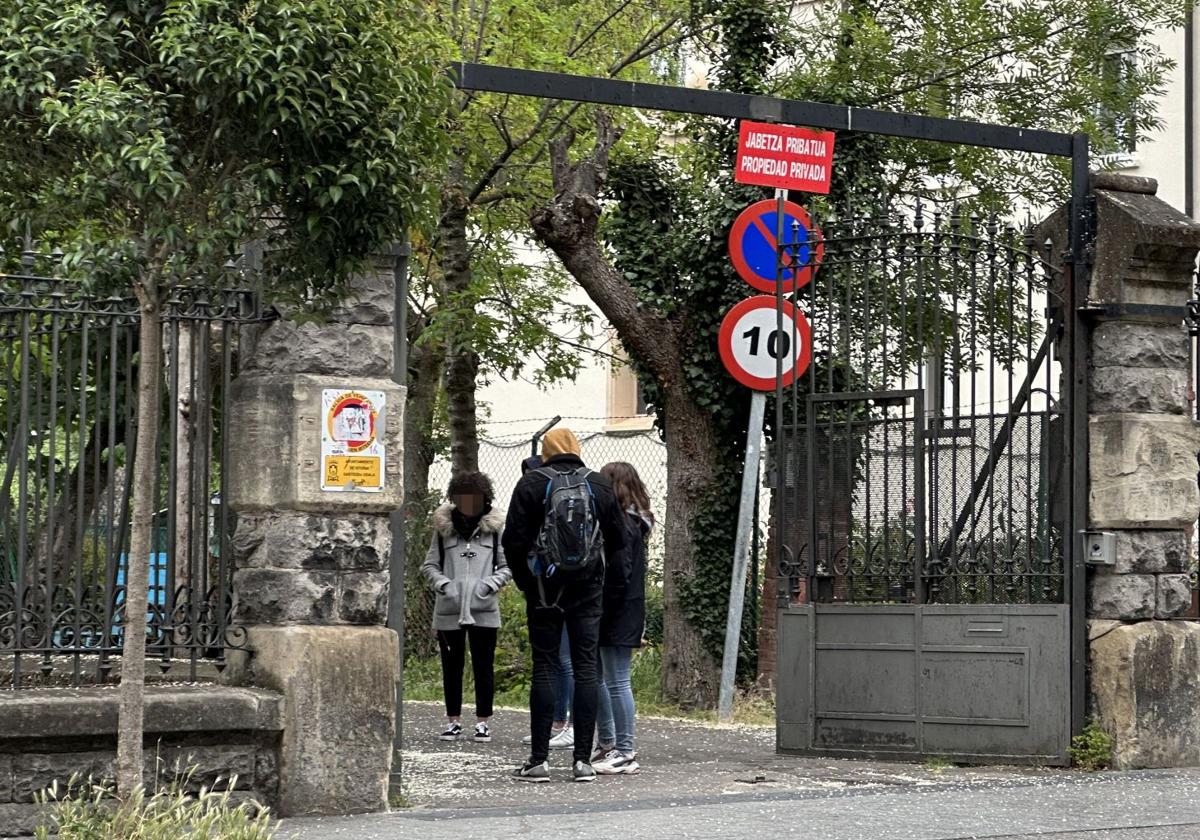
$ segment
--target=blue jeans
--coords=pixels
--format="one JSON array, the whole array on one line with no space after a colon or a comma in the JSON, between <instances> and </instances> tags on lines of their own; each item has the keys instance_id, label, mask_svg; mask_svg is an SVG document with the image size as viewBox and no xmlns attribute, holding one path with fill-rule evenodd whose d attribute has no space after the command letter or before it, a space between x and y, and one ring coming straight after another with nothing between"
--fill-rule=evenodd
<instances>
[{"instance_id":1,"label":"blue jeans","mask_svg":"<svg viewBox=\"0 0 1200 840\"><path fill-rule=\"evenodd\" d=\"M597 705L598 713L597 722L598 740L601 745L615 744L616 749L625 754L631 754L634 750L635 722L635 709L631 683L631 662L634 649L629 647L600 646L600 657L602 668L602 678Z\"/></svg>"},{"instance_id":2,"label":"blue jeans","mask_svg":"<svg viewBox=\"0 0 1200 840\"><path fill-rule=\"evenodd\" d=\"M564 623L559 650L559 655L555 683L555 697L554 722L568 721L573 702L574 688L574 676L567 630Z\"/></svg>"}]
</instances>

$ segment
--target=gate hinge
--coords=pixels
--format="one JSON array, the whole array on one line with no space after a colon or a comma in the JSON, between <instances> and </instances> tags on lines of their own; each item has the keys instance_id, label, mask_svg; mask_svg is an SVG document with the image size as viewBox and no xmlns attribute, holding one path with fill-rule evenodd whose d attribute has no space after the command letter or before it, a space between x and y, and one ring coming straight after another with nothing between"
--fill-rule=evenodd
<instances>
[{"instance_id":1,"label":"gate hinge","mask_svg":"<svg viewBox=\"0 0 1200 840\"><path fill-rule=\"evenodd\" d=\"M1186 303L1186 313L1183 322L1189 336L1194 337L1200 336L1200 299L1193 298Z\"/></svg>"},{"instance_id":2,"label":"gate hinge","mask_svg":"<svg viewBox=\"0 0 1200 840\"><path fill-rule=\"evenodd\" d=\"M1095 252L1095 241L1098 227L1097 218L1097 206L1095 193L1088 194L1082 227L1083 239L1083 262L1090 267L1094 264Z\"/></svg>"}]
</instances>

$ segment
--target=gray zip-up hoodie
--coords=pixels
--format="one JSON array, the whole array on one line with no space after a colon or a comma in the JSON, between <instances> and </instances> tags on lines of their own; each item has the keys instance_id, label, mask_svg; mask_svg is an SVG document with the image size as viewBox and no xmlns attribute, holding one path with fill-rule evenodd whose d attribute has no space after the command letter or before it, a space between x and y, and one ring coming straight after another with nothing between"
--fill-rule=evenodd
<instances>
[{"instance_id":1,"label":"gray zip-up hoodie","mask_svg":"<svg viewBox=\"0 0 1200 840\"><path fill-rule=\"evenodd\" d=\"M447 502L435 510L432 519L434 535L421 570L437 594L433 620L433 630L456 630L469 625L497 628L501 625L498 592L511 578L511 572L506 562L501 539L505 518L505 511L494 508L483 517L470 540L465 540L455 531L451 517L453 506Z\"/></svg>"}]
</instances>

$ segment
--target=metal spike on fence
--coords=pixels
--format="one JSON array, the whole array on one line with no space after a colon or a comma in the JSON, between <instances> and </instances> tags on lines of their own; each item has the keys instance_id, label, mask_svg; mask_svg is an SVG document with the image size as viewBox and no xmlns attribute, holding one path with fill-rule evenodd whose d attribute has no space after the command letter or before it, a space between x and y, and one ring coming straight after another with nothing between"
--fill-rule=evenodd
<instances>
[{"instance_id":1,"label":"metal spike on fence","mask_svg":"<svg viewBox=\"0 0 1200 840\"><path fill-rule=\"evenodd\" d=\"M36 254L34 250L34 244L29 223L27 221L23 249L21 259L22 266L25 273L32 273L36 263Z\"/></svg>"}]
</instances>

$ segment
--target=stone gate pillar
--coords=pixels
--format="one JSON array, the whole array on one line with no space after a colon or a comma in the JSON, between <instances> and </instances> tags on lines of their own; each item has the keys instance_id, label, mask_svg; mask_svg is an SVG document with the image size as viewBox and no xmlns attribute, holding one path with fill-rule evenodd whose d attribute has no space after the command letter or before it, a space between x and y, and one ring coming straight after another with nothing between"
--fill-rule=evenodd
<instances>
[{"instance_id":1,"label":"stone gate pillar","mask_svg":"<svg viewBox=\"0 0 1200 840\"><path fill-rule=\"evenodd\" d=\"M1086 304L1092 329L1088 360L1089 440L1088 528L1115 535L1115 566L1089 566L1087 592L1089 713L1114 739L1114 765L1119 768L1200 765L1200 624L1175 620L1191 606L1187 575L1188 530L1200 512L1196 459L1200 444L1191 401L1189 339L1182 322L1192 286L1193 268L1200 242L1200 226L1156 197L1154 180L1095 173L1092 182L1095 211L1094 257Z\"/></svg>"},{"instance_id":2,"label":"stone gate pillar","mask_svg":"<svg viewBox=\"0 0 1200 840\"><path fill-rule=\"evenodd\" d=\"M248 629L247 651L230 666L230 679L279 690L286 695L280 762L279 813L284 816L364 812L385 809L394 727L394 701L399 666L397 633L386 628L390 539L388 511L401 507L404 389L390 380L393 355L393 263L389 256L353 282L353 298L323 322L280 319L266 327L251 347L242 347L241 372L233 387L226 424L230 436L229 491L238 522L234 539L236 616Z\"/></svg>"}]
</instances>

